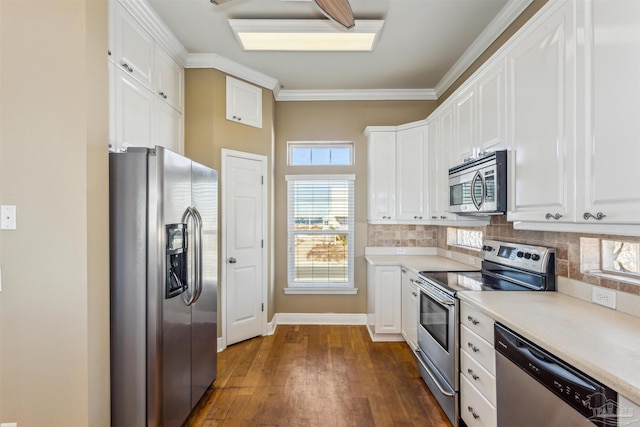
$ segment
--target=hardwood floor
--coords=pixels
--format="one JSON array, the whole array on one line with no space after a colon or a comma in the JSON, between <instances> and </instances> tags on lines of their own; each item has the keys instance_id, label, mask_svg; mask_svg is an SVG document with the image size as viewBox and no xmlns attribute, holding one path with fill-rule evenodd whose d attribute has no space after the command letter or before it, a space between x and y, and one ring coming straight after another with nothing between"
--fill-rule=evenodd
<instances>
[{"instance_id":1,"label":"hardwood floor","mask_svg":"<svg viewBox=\"0 0 640 427\"><path fill-rule=\"evenodd\" d=\"M424 427L451 426L420 377L412 352L405 343L375 343L371 341L365 326L280 325L273 336L257 338L233 345L218 354L218 375L213 387L208 390L185 423L189 427L234 426L395 426L400 427L419 426Z\"/></svg>"}]
</instances>

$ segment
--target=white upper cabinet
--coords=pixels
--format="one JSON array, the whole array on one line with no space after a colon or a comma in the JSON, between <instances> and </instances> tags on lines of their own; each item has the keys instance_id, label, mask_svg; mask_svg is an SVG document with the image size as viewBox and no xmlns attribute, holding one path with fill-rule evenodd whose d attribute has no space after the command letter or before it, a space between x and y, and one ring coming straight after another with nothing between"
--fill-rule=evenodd
<instances>
[{"instance_id":1,"label":"white upper cabinet","mask_svg":"<svg viewBox=\"0 0 640 427\"><path fill-rule=\"evenodd\" d=\"M455 152L454 159L455 163L462 163L470 160L476 157L476 148L477 144L476 135L476 97L475 86L470 86L459 94L455 99L453 103L454 109L455 125L454 142Z\"/></svg>"},{"instance_id":2,"label":"white upper cabinet","mask_svg":"<svg viewBox=\"0 0 640 427\"><path fill-rule=\"evenodd\" d=\"M578 190L576 212L578 222L603 224L612 223L640 223L640 168L637 163L640 158L640 75L640 3L636 0L592 0L579 3L578 16L579 25L584 25L584 52L579 63L584 69L584 73L579 73L581 80L579 90L584 98L579 100L578 129L577 164L579 169L576 186Z\"/></svg>"},{"instance_id":3,"label":"white upper cabinet","mask_svg":"<svg viewBox=\"0 0 640 427\"><path fill-rule=\"evenodd\" d=\"M127 72L119 68L114 68L114 82L113 93L114 106L110 109L115 116L111 118L115 135L116 147L111 147L115 150L122 150L128 147L152 147L156 145L153 139L153 124L154 98L153 93Z\"/></svg>"},{"instance_id":4,"label":"white upper cabinet","mask_svg":"<svg viewBox=\"0 0 640 427\"><path fill-rule=\"evenodd\" d=\"M488 151L493 151L510 148L506 138L506 130L507 126L506 115L506 78L505 62L503 58L497 61L488 69L480 75L475 86L477 102L477 136L479 155L481 155Z\"/></svg>"},{"instance_id":5,"label":"white upper cabinet","mask_svg":"<svg viewBox=\"0 0 640 427\"><path fill-rule=\"evenodd\" d=\"M149 89L153 88L154 42L151 36L124 8L118 1L110 1L110 57L117 66L131 75L143 85Z\"/></svg>"},{"instance_id":6,"label":"white upper cabinet","mask_svg":"<svg viewBox=\"0 0 640 427\"><path fill-rule=\"evenodd\" d=\"M183 115L170 105L157 98L156 97L155 102L156 105L154 110L155 124L153 127L154 137L154 144L167 148L177 153L183 153Z\"/></svg>"},{"instance_id":7,"label":"white upper cabinet","mask_svg":"<svg viewBox=\"0 0 640 427\"><path fill-rule=\"evenodd\" d=\"M156 77L155 88L155 94L181 113L183 110L183 105L184 69L173 60L170 55L161 48L157 46L155 58L155 73Z\"/></svg>"},{"instance_id":8,"label":"white upper cabinet","mask_svg":"<svg viewBox=\"0 0 640 427\"><path fill-rule=\"evenodd\" d=\"M454 127L453 164L460 164L483 155L491 151L509 148L506 141L506 94L505 69L503 60L492 62L490 67L482 69L477 76L456 94L452 102L454 110Z\"/></svg>"},{"instance_id":9,"label":"white upper cabinet","mask_svg":"<svg viewBox=\"0 0 640 427\"><path fill-rule=\"evenodd\" d=\"M429 202L430 214L429 218L434 221L455 220L457 215L448 212L449 202L448 171L451 161L451 141L453 134L453 111L450 103L448 108L446 106L435 115L430 117L428 123L429 167Z\"/></svg>"},{"instance_id":10,"label":"white upper cabinet","mask_svg":"<svg viewBox=\"0 0 640 427\"><path fill-rule=\"evenodd\" d=\"M368 219L371 222L389 222L396 219L396 132L395 131L376 131L366 132L368 139Z\"/></svg>"},{"instance_id":11,"label":"white upper cabinet","mask_svg":"<svg viewBox=\"0 0 640 427\"><path fill-rule=\"evenodd\" d=\"M258 87L227 76L226 79L226 119L235 122L259 128L262 128L262 89Z\"/></svg>"},{"instance_id":12,"label":"white upper cabinet","mask_svg":"<svg viewBox=\"0 0 640 427\"><path fill-rule=\"evenodd\" d=\"M428 193L429 189L428 180L428 168L429 164L428 157L428 126L423 124L417 127L399 130L396 135L396 176L397 220L428 220Z\"/></svg>"},{"instance_id":13,"label":"white upper cabinet","mask_svg":"<svg viewBox=\"0 0 640 427\"><path fill-rule=\"evenodd\" d=\"M139 21L117 0L109 0L109 7L109 102L109 150L114 151L121 151L129 147L153 147L159 145L182 154L183 146L184 70L158 42L162 38L150 29L154 25L144 27L139 23L146 21L140 16L135 14ZM156 39L150 34L156 34Z\"/></svg>"},{"instance_id":14,"label":"white upper cabinet","mask_svg":"<svg viewBox=\"0 0 640 427\"><path fill-rule=\"evenodd\" d=\"M575 173L571 154L574 146L574 119L575 33L572 1L557 1L543 11L542 16L517 35L516 43L507 55L507 67L510 137L515 153L515 161L510 165L514 170L514 180L511 184L509 221L573 221L573 178Z\"/></svg>"}]
</instances>

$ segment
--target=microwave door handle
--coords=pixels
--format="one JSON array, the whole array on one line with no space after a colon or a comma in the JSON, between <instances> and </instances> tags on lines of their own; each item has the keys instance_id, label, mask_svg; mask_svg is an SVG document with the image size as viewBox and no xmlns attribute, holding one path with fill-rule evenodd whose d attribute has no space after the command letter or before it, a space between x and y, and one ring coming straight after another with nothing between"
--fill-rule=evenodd
<instances>
[{"instance_id":1,"label":"microwave door handle","mask_svg":"<svg viewBox=\"0 0 640 427\"><path fill-rule=\"evenodd\" d=\"M480 209L483 203L485 190L485 184L482 178L482 174L478 170L471 182L471 198L473 203L477 210L481 210ZM482 198L479 202L476 198L475 193L475 185L479 180L481 187L481 191L480 193Z\"/></svg>"}]
</instances>

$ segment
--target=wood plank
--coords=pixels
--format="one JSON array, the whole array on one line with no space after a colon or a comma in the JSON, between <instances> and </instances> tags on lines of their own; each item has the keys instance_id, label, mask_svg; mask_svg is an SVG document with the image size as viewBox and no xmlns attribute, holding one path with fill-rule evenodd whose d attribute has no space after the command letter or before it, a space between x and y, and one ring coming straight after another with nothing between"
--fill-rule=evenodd
<instances>
[{"instance_id":1,"label":"wood plank","mask_svg":"<svg viewBox=\"0 0 640 427\"><path fill-rule=\"evenodd\" d=\"M379 426L408 427L441 427L450 426L446 417L420 377L412 351L405 343L373 343L364 326L280 325L273 336L255 338L229 347L219 354L217 380L200 401L184 425L188 427L238 426L289 427L303 426L308 427L375 427Z\"/></svg>"}]
</instances>

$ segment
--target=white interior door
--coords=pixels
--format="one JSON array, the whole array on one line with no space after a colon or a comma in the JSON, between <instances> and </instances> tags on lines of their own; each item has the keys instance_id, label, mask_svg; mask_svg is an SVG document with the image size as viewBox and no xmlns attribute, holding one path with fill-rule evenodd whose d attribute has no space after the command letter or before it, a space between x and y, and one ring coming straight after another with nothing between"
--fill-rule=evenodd
<instances>
[{"instance_id":1,"label":"white interior door","mask_svg":"<svg viewBox=\"0 0 640 427\"><path fill-rule=\"evenodd\" d=\"M246 158L239 153L226 156L223 185L225 189L225 198L226 235L224 253L224 266L226 281L225 291L226 315L226 344L230 345L263 334L265 330L264 297L266 283L264 273L264 253L265 239L264 226L265 200L263 190L265 161L248 154Z\"/></svg>"}]
</instances>

